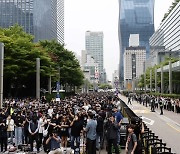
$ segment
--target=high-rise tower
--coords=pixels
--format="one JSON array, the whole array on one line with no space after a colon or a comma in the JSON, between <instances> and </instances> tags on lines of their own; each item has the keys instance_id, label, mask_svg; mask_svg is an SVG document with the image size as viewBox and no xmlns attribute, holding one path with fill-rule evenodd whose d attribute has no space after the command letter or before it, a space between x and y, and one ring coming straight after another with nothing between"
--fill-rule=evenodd
<instances>
[{"instance_id":1,"label":"high-rise tower","mask_svg":"<svg viewBox=\"0 0 180 154\"><path fill-rule=\"evenodd\" d=\"M129 46L129 40L130 34L139 34L139 45L142 46L146 47L146 54L148 57L149 53L149 39L154 32L154 0L119 0L119 36L120 56L119 71L120 77L120 82L123 81L124 76L123 78L124 73L123 69L124 69L123 63L124 63L123 59L123 55L125 50L125 48Z\"/></svg>"},{"instance_id":2,"label":"high-rise tower","mask_svg":"<svg viewBox=\"0 0 180 154\"><path fill-rule=\"evenodd\" d=\"M50 40L54 39L61 43L64 43L64 0L1 0L0 3L0 27L7 28L15 24L18 24L23 27L26 32L31 34L35 36L34 42L35 40L35 42L39 40Z\"/></svg>"},{"instance_id":3,"label":"high-rise tower","mask_svg":"<svg viewBox=\"0 0 180 154\"><path fill-rule=\"evenodd\" d=\"M99 73L103 73L103 68L104 70L103 63L103 32L95 32L87 31L86 34L85 38L86 40L85 44L86 48L87 54L89 54L96 60L94 61L98 63L98 67Z\"/></svg>"}]
</instances>

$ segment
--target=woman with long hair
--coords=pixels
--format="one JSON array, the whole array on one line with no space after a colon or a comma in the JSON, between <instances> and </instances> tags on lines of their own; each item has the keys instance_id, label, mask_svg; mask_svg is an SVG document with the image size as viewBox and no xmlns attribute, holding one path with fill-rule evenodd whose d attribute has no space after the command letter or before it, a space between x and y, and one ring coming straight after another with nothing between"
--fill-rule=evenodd
<instances>
[{"instance_id":1,"label":"woman with long hair","mask_svg":"<svg viewBox=\"0 0 180 154\"><path fill-rule=\"evenodd\" d=\"M69 130L70 123L67 117L68 116L63 116L60 123L60 129L61 143L62 148L63 147L67 147L67 139L69 135L68 128Z\"/></svg>"}]
</instances>

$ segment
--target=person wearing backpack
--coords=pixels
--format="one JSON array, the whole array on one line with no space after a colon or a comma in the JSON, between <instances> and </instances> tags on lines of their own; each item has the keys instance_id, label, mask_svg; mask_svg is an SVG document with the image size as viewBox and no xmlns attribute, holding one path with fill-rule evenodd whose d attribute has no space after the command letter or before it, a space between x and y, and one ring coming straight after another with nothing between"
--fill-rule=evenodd
<instances>
[{"instance_id":1,"label":"person wearing backpack","mask_svg":"<svg viewBox=\"0 0 180 154\"><path fill-rule=\"evenodd\" d=\"M131 120L131 124L135 125L134 126L134 134L136 135L137 139L137 145L136 149L134 153L137 154L142 154L142 135L144 132L144 123L143 123L141 118L137 117L132 117Z\"/></svg>"},{"instance_id":2,"label":"person wearing backpack","mask_svg":"<svg viewBox=\"0 0 180 154\"><path fill-rule=\"evenodd\" d=\"M135 154L136 146L137 148L137 138L134 132L134 128L135 128L133 124L130 124L127 126L128 134L126 143L125 152L126 150L126 154Z\"/></svg>"}]
</instances>

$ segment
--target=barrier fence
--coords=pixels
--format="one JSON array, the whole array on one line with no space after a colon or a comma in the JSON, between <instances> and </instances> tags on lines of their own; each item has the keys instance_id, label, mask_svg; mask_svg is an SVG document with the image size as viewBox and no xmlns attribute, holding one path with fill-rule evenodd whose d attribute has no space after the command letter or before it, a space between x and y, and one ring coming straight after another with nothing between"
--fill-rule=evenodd
<instances>
[{"instance_id":1,"label":"barrier fence","mask_svg":"<svg viewBox=\"0 0 180 154\"><path fill-rule=\"evenodd\" d=\"M170 151L172 151L170 147L169 149L166 144L166 143L163 142L161 138L160 140L159 137L149 129L145 123L143 123L144 125L144 132L141 138L142 148L142 153L145 154L175 154ZM131 123L131 119L134 117L138 117L126 104L125 102L121 100L121 111L124 116L128 118L129 123Z\"/></svg>"}]
</instances>

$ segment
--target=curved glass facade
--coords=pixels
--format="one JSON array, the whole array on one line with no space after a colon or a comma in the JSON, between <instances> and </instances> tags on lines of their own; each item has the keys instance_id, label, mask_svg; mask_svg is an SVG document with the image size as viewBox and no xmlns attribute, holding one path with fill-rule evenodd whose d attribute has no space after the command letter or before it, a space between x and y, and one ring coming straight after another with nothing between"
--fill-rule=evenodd
<instances>
[{"instance_id":1,"label":"curved glass facade","mask_svg":"<svg viewBox=\"0 0 180 154\"><path fill-rule=\"evenodd\" d=\"M119 34L120 54L120 68L119 66L120 72L120 76L121 82L123 79L123 56L125 49L125 48L129 46L129 40L130 34L139 34L139 42L140 46L142 46L146 47L146 54L148 57L149 53L149 39L152 35L154 32L154 0L119 0Z\"/></svg>"},{"instance_id":2,"label":"curved glass facade","mask_svg":"<svg viewBox=\"0 0 180 154\"><path fill-rule=\"evenodd\" d=\"M34 42L35 41L36 42L40 40L50 40L54 39L61 43L64 43L64 0L0 0L0 27L7 28L17 23L18 24L23 27L26 32L31 34L35 36Z\"/></svg>"}]
</instances>

